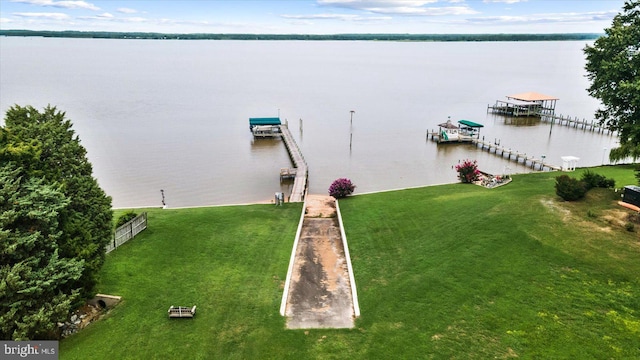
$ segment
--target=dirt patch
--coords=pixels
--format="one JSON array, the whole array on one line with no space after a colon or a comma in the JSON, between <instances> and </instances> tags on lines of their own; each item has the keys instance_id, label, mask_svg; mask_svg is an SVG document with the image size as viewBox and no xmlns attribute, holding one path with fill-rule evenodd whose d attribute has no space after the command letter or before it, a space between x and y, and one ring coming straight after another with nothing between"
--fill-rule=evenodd
<instances>
[{"instance_id":1,"label":"dirt patch","mask_svg":"<svg viewBox=\"0 0 640 360\"><path fill-rule=\"evenodd\" d=\"M575 212L575 208L572 212L571 204L565 205L565 203L548 199L541 199L540 202L552 212L558 215L563 222L575 226L589 229L600 232L608 233L626 228L628 223L640 223L640 217L633 213L627 210L619 208L614 208L593 212L589 210L584 210L591 219L587 219L584 215Z\"/></svg>"},{"instance_id":2,"label":"dirt patch","mask_svg":"<svg viewBox=\"0 0 640 360\"><path fill-rule=\"evenodd\" d=\"M305 217L313 218L317 217L321 217L327 218L336 216L336 209L335 200L332 196L316 195L308 195L306 199Z\"/></svg>"},{"instance_id":3,"label":"dirt patch","mask_svg":"<svg viewBox=\"0 0 640 360\"><path fill-rule=\"evenodd\" d=\"M611 209L612 210L607 210L603 212L603 218L610 223L618 226L623 227L629 222L637 224L640 223L639 219L640 220L635 212L631 212L627 210Z\"/></svg>"},{"instance_id":4,"label":"dirt patch","mask_svg":"<svg viewBox=\"0 0 640 360\"><path fill-rule=\"evenodd\" d=\"M560 206L554 201L550 199L542 199L541 202L544 206L555 212L560 212L563 216L563 221L567 221L571 216L571 211L567 209Z\"/></svg>"},{"instance_id":5,"label":"dirt patch","mask_svg":"<svg viewBox=\"0 0 640 360\"><path fill-rule=\"evenodd\" d=\"M307 206L301 232L296 251L286 309L287 327L291 329L314 328L352 328L354 314L348 270L338 220L336 216L335 200L327 196L313 196L306 199Z\"/></svg>"}]
</instances>

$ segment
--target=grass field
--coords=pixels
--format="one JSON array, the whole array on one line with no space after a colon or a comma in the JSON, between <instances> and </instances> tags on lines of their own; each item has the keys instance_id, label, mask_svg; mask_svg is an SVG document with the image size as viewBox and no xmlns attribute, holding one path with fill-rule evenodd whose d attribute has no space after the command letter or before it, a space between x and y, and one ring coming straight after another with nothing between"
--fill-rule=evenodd
<instances>
[{"instance_id":1,"label":"grass field","mask_svg":"<svg viewBox=\"0 0 640 360\"><path fill-rule=\"evenodd\" d=\"M555 172L514 176L512 184L489 190L473 185L455 184L351 197L340 202L354 268L362 315L352 330L286 330L278 312L291 249L302 204L237 206L176 210L149 210L149 230L107 256L98 291L122 296L124 301L102 320L62 342L60 359L387 359L391 358L458 359L640 359L640 224L632 232L625 229L618 193L600 189L592 190L583 202L563 203L554 193ZM596 168L591 170L616 179L618 186L636 183L630 166ZM170 305L198 306L195 319L167 319L166 311Z\"/></svg>"}]
</instances>

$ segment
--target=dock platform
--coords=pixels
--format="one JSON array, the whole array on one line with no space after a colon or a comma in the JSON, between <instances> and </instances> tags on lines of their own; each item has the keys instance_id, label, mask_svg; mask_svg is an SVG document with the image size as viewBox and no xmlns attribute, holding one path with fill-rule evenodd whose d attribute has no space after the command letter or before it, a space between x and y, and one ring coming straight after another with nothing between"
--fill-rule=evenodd
<instances>
[{"instance_id":1,"label":"dock platform","mask_svg":"<svg viewBox=\"0 0 640 360\"><path fill-rule=\"evenodd\" d=\"M303 156L288 127L286 123L280 126L281 137L286 147L292 162L295 169L285 169L286 176L294 178L293 188L289 197L289 202L303 202L307 188L308 182L308 167L306 161ZM283 172L281 168L281 174L280 172L281 180L283 177Z\"/></svg>"},{"instance_id":2,"label":"dock platform","mask_svg":"<svg viewBox=\"0 0 640 360\"><path fill-rule=\"evenodd\" d=\"M553 114L539 114L540 118L542 122L550 123L551 125L556 124L583 130L612 135L615 133L597 121L593 120L589 121L583 118L582 121L576 117L572 118L570 116L566 116Z\"/></svg>"},{"instance_id":3,"label":"dock platform","mask_svg":"<svg viewBox=\"0 0 640 360\"><path fill-rule=\"evenodd\" d=\"M514 161L517 163L521 163L526 166L530 166L534 171L537 167L541 172L546 168L552 171L559 171L563 169L558 166L547 163L545 163L543 158L538 158L505 147L491 142L480 139L474 139L473 144L483 150L487 149L487 151L503 158L507 155L507 159Z\"/></svg>"}]
</instances>

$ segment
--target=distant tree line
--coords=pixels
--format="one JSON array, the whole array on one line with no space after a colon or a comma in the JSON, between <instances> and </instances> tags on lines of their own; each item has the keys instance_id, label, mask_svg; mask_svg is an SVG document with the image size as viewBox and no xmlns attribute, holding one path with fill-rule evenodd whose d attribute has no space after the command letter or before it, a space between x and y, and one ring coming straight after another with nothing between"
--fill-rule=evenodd
<instances>
[{"instance_id":1,"label":"distant tree line","mask_svg":"<svg viewBox=\"0 0 640 360\"><path fill-rule=\"evenodd\" d=\"M555 41L578 40L593 40L598 38L603 34L591 33L563 33L541 34L332 34L328 35L306 34L215 34L209 33L175 34L144 32L106 32L84 31L44 31L22 30L0 30L0 36L14 36L82 38L117 39L146 39L169 40L300 40L325 41L329 40L338 41L429 41L445 42L452 41Z\"/></svg>"}]
</instances>

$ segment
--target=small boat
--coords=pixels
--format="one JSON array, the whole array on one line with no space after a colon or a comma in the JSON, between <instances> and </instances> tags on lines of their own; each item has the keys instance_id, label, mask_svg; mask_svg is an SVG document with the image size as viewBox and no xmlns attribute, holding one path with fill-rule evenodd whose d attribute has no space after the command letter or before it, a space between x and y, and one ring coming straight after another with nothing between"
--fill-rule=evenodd
<instances>
[{"instance_id":1,"label":"small boat","mask_svg":"<svg viewBox=\"0 0 640 360\"><path fill-rule=\"evenodd\" d=\"M279 137L281 136L281 132L280 127L279 125L254 125L251 130L253 134L254 137Z\"/></svg>"}]
</instances>

